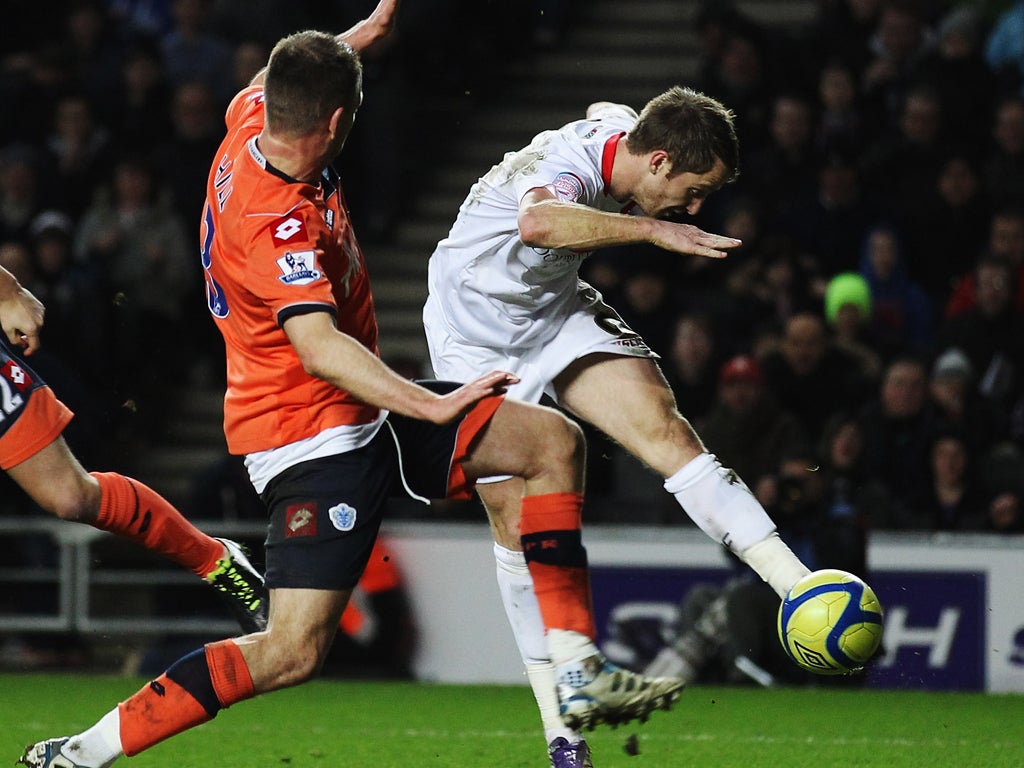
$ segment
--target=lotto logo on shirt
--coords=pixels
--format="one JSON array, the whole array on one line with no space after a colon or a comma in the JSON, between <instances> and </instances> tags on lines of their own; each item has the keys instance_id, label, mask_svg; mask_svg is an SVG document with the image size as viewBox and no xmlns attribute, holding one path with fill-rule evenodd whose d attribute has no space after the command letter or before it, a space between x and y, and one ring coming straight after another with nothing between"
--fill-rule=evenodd
<instances>
[{"instance_id":1,"label":"lotto logo on shirt","mask_svg":"<svg viewBox=\"0 0 1024 768\"><path fill-rule=\"evenodd\" d=\"M285 521L285 530L284 534L286 538L299 537L309 537L316 536L317 530L317 505L313 503L291 505L286 508Z\"/></svg>"},{"instance_id":2,"label":"lotto logo on shirt","mask_svg":"<svg viewBox=\"0 0 1024 768\"><path fill-rule=\"evenodd\" d=\"M24 392L32 386L33 382L31 378L25 370L13 360L7 360L0 370L0 373L12 383L20 392Z\"/></svg>"},{"instance_id":3,"label":"lotto logo on shirt","mask_svg":"<svg viewBox=\"0 0 1024 768\"><path fill-rule=\"evenodd\" d=\"M308 239L305 225L303 221L296 217L288 217L278 221L274 226L272 233L272 239L275 246L281 246L286 245L290 241L294 242L300 239L304 240ZM301 234L301 238L296 237Z\"/></svg>"},{"instance_id":4,"label":"lotto logo on shirt","mask_svg":"<svg viewBox=\"0 0 1024 768\"><path fill-rule=\"evenodd\" d=\"M283 274L277 279L288 285L307 285L321 278L322 274L315 266L315 250L288 252L276 261Z\"/></svg>"}]
</instances>

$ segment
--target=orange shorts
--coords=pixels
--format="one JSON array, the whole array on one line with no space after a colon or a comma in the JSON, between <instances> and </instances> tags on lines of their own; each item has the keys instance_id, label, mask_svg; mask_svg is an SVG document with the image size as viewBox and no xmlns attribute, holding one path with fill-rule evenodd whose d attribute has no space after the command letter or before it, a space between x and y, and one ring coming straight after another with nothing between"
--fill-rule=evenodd
<instances>
[{"instance_id":1,"label":"orange shorts","mask_svg":"<svg viewBox=\"0 0 1024 768\"><path fill-rule=\"evenodd\" d=\"M27 401L22 411L16 416L16 420L0 438L0 468L6 470L30 458L58 438L73 417L72 411L59 400L48 386L44 386L27 393Z\"/></svg>"}]
</instances>

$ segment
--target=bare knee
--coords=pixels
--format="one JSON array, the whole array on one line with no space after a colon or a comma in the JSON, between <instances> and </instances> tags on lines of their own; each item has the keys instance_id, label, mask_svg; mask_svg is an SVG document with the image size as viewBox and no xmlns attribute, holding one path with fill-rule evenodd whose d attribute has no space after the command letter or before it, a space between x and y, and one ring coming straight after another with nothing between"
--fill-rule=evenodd
<instances>
[{"instance_id":1,"label":"bare knee","mask_svg":"<svg viewBox=\"0 0 1024 768\"><path fill-rule=\"evenodd\" d=\"M541 466L558 467L568 466L582 471L586 453L586 445L583 431L578 424L556 411L550 411L548 417L537 433L541 438L538 442L536 456Z\"/></svg>"},{"instance_id":2,"label":"bare knee","mask_svg":"<svg viewBox=\"0 0 1024 768\"><path fill-rule=\"evenodd\" d=\"M63 520L92 524L98 517L102 495L99 483L89 475L64 483L49 487L40 493L41 498L34 499L43 509Z\"/></svg>"}]
</instances>

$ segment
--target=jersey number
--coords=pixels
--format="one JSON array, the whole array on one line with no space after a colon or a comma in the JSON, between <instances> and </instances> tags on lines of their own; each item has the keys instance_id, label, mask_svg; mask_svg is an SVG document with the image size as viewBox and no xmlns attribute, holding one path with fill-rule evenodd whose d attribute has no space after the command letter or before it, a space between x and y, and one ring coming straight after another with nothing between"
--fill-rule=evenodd
<instances>
[{"instance_id":1,"label":"jersey number","mask_svg":"<svg viewBox=\"0 0 1024 768\"><path fill-rule=\"evenodd\" d=\"M202 236L201 259L205 275L206 297L209 310L214 317L221 319L226 318L230 311L228 305L226 295L223 289L217 282L209 270L212 264L212 246L214 235L214 226L211 207L207 204L205 208L202 226Z\"/></svg>"},{"instance_id":2,"label":"jersey number","mask_svg":"<svg viewBox=\"0 0 1024 768\"><path fill-rule=\"evenodd\" d=\"M2 421L9 415L23 405L24 401L22 396L12 389L6 377L0 375L0 421Z\"/></svg>"}]
</instances>

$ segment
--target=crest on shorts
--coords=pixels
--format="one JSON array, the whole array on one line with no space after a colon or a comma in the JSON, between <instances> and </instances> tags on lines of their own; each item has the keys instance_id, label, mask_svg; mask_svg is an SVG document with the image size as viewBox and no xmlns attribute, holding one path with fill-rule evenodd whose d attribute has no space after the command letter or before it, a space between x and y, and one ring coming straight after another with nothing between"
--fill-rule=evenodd
<instances>
[{"instance_id":1,"label":"crest on shorts","mask_svg":"<svg viewBox=\"0 0 1024 768\"><path fill-rule=\"evenodd\" d=\"M323 274L315 267L315 251L311 250L288 252L276 261L283 274L277 279L288 285L306 285L320 279Z\"/></svg>"},{"instance_id":2,"label":"crest on shorts","mask_svg":"<svg viewBox=\"0 0 1024 768\"><path fill-rule=\"evenodd\" d=\"M328 509L328 514L330 519L335 528L341 531L350 531L354 528L356 521L357 513L356 509L345 503L341 503Z\"/></svg>"}]
</instances>

